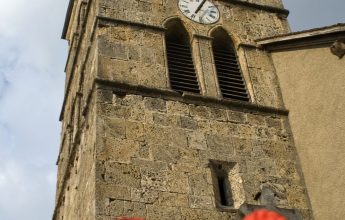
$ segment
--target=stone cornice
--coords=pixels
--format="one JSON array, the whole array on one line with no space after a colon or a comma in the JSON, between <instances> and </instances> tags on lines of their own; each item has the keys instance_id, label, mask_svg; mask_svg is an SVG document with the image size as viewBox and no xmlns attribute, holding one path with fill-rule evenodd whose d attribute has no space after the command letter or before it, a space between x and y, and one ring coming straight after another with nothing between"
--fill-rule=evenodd
<instances>
[{"instance_id":1,"label":"stone cornice","mask_svg":"<svg viewBox=\"0 0 345 220\"><path fill-rule=\"evenodd\" d=\"M95 84L100 85L111 87L114 93L125 94L131 94L151 97L156 98L161 98L169 100L178 101L190 104L202 105L206 106L215 107L225 108L237 110L253 111L261 113L275 114L278 115L288 116L289 112L287 109L281 108L277 108L266 106L258 105L253 103L222 99L211 97L203 96L198 94L190 93L181 93L168 89L163 89L151 88L143 86L137 85L131 85L124 83L97 78L95 80Z\"/></svg>"},{"instance_id":2,"label":"stone cornice","mask_svg":"<svg viewBox=\"0 0 345 220\"><path fill-rule=\"evenodd\" d=\"M345 40L345 24L336 24L336 25L308 30L281 35L257 40L256 41L259 45L270 51L277 51L290 49L294 49L319 46L329 46L334 43L335 40Z\"/></svg>"},{"instance_id":3,"label":"stone cornice","mask_svg":"<svg viewBox=\"0 0 345 220\"><path fill-rule=\"evenodd\" d=\"M149 29L158 31L162 31L162 32L166 31L166 28L159 26L147 24L125 20L118 19L106 17L101 16L97 16L97 19L99 23L99 25L105 25L104 21L105 22L115 23L118 24L122 24L130 26L134 26L146 29Z\"/></svg>"}]
</instances>

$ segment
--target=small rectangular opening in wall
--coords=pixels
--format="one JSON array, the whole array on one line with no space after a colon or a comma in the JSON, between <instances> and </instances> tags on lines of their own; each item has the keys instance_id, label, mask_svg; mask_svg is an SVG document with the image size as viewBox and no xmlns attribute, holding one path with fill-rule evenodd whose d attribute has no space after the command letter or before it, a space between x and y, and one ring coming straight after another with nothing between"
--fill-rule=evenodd
<instances>
[{"instance_id":1,"label":"small rectangular opening in wall","mask_svg":"<svg viewBox=\"0 0 345 220\"><path fill-rule=\"evenodd\" d=\"M244 192L238 164L233 162L219 161L214 161L210 161L215 198L217 207L221 209L236 209L240 207L244 202L245 198L244 197Z\"/></svg>"},{"instance_id":2,"label":"small rectangular opening in wall","mask_svg":"<svg viewBox=\"0 0 345 220\"><path fill-rule=\"evenodd\" d=\"M229 187L228 178L220 177L218 177L218 186L220 197L220 199L221 205L226 206L233 206L232 196L228 194L230 193L227 192L231 192L231 189Z\"/></svg>"}]
</instances>

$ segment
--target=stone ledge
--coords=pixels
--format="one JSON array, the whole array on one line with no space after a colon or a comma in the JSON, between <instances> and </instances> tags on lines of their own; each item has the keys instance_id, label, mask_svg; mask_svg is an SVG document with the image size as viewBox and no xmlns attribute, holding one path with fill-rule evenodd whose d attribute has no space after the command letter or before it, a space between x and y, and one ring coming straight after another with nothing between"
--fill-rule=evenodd
<instances>
[{"instance_id":1,"label":"stone ledge","mask_svg":"<svg viewBox=\"0 0 345 220\"><path fill-rule=\"evenodd\" d=\"M161 89L151 88L143 86L137 85L132 85L120 82L113 81L99 78L95 78L95 84L98 85L111 87L114 93L123 94L132 94L152 97L157 98L161 98L169 100L178 101L190 104L203 105L213 107L218 107L238 110L257 111L255 112L274 114L288 116L289 112L287 109L281 108L277 108L259 105L252 103L230 100L220 99L212 97L203 96L199 94L185 92L181 94L181 93L168 89Z\"/></svg>"},{"instance_id":2,"label":"stone ledge","mask_svg":"<svg viewBox=\"0 0 345 220\"><path fill-rule=\"evenodd\" d=\"M97 16L97 19L99 23L99 25L107 25L101 22L106 22L113 23L122 24L130 26L134 26L143 28L148 29L165 32L166 30L166 28L159 26L147 24L135 22L127 20L124 20L112 18L101 16Z\"/></svg>"}]
</instances>

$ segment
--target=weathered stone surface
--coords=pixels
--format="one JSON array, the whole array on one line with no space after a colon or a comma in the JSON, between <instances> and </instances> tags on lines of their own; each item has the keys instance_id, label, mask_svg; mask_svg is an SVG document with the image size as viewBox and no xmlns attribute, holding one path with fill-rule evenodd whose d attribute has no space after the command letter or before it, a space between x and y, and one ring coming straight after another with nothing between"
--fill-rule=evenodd
<instances>
[{"instance_id":1,"label":"weathered stone surface","mask_svg":"<svg viewBox=\"0 0 345 220\"><path fill-rule=\"evenodd\" d=\"M247 114L246 114L242 112L231 111L227 111L227 118L230 122L245 123L247 120Z\"/></svg>"},{"instance_id":2,"label":"weathered stone surface","mask_svg":"<svg viewBox=\"0 0 345 220\"><path fill-rule=\"evenodd\" d=\"M195 130L198 128L198 124L197 121L190 117L181 116L181 127L186 129Z\"/></svg>"},{"instance_id":3,"label":"weathered stone surface","mask_svg":"<svg viewBox=\"0 0 345 220\"><path fill-rule=\"evenodd\" d=\"M198 174L193 174L189 176L189 184L191 189L191 193L194 195L199 196L212 196L213 194L213 186L209 184L209 183L205 174L204 173L200 173Z\"/></svg>"},{"instance_id":4,"label":"weathered stone surface","mask_svg":"<svg viewBox=\"0 0 345 220\"><path fill-rule=\"evenodd\" d=\"M147 218L150 219L155 219L172 220L170 219L180 220L181 218L180 212L178 208L174 207L164 206L147 205Z\"/></svg>"},{"instance_id":5,"label":"weathered stone surface","mask_svg":"<svg viewBox=\"0 0 345 220\"><path fill-rule=\"evenodd\" d=\"M189 198L190 208L205 209L213 209L215 207L214 202L214 198L210 196L198 196L190 195Z\"/></svg>"},{"instance_id":6,"label":"weathered stone surface","mask_svg":"<svg viewBox=\"0 0 345 220\"><path fill-rule=\"evenodd\" d=\"M181 172L178 170L174 171L172 171L168 172L167 181L167 188L169 192L174 192L178 193L185 194L189 193L191 189L188 181L188 176L185 172Z\"/></svg>"},{"instance_id":7,"label":"weathered stone surface","mask_svg":"<svg viewBox=\"0 0 345 220\"><path fill-rule=\"evenodd\" d=\"M145 203L134 202L124 201L124 212L126 216L131 217L142 217L146 216L146 207Z\"/></svg>"},{"instance_id":8,"label":"weathered stone surface","mask_svg":"<svg viewBox=\"0 0 345 220\"><path fill-rule=\"evenodd\" d=\"M193 149L195 149L206 150L207 148L206 138L204 134L202 133L197 132L193 132L188 135L188 146Z\"/></svg>"},{"instance_id":9,"label":"weathered stone surface","mask_svg":"<svg viewBox=\"0 0 345 220\"><path fill-rule=\"evenodd\" d=\"M101 201L105 201L108 199L112 198L112 199L116 198L120 200L130 200L131 196L131 190L127 186L123 186L114 184L109 184L99 183L97 190L96 188L97 197L98 195L100 199L101 197Z\"/></svg>"},{"instance_id":10,"label":"weathered stone surface","mask_svg":"<svg viewBox=\"0 0 345 220\"><path fill-rule=\"evenodd\" d=\"M166 102L164 100L160 99L151 98L147 97L149 98L144 98L144 104L147 109L153 111L166 112L167 108L166 110Z\"/></svg>"},{"instance_id":11,"label":"weathered stone surface","mask_svg":"<svg viewBox=\"0 0 345 220\"><path fill-rule=\"evenodd\" d=\"M236 213L226 212L223 213L218 211L213 211L202 209L192 209L182 208L181 211L182 218L183 220L196 219L216 219L229 220L233 220L238 219L238 217Z\"/></svg>"},{"instance_id":12,"label":"weathered stone surface","mask_svg":"<svg viewBox=\"0 0 345 220\"><path fill-rule=\"evenodd\" d=\"M187 115L188 117L189 113L189 109L188 104L178 102L174 101L167 101L167 109L169 114L172 114Z\"/></svg>"},{"instance_id":13,"label":"weathered stone surface","mask_svg":"<svg viewBox=\"0 0 345 220\"><path fill-rule=\"evenodd\" d=\"M166 191L167 189L167 172L164 168L158 167L160 168L154 167L146 167L140 169L141 173L141 186L144 187L159 191Z\"/></svg>"},{"instance_id":14,"label":"weathered stone surface","mask_svg":"<svg viewBox=\"0 0 345 220\"><path fill-rule=\"evenodd\" d=\"M105 169L104 180L111 183L124 186L136 187L140 187L141 176L139 168L137 166L110 162L106 162L105 165Z\"/></svg>"},{"instance_id":15,"label":"weathered stone surface","mask_svg":"<svg viewBox=\"0 0 345 220\"><path fill-rule=\"evenodd\" d=\"M117 139L107 138L105 141L105 146L99 155L99 159L104 160L109 160L121 163L129 163L132 157L138 157L139 150L140 146L139 143L131 140L125 139Z\"/></svg>"},{"instance_id":16,"label":"weathered stone surface","mask_svg":"<svg viewBox=\"0 0 345 220\"><path fill-rule=\"evenodd\" d=\"M174 193L168 192L163 192L160 194L159 203L160 206L171 207L177 206L178 207L188 207L188 196L185 194Z\"/></svg>"},{"instance_id":17,"label":"weathered stone surface","mask_svg":"<svg viewBox=\"0 0 345 220\"><path fill-rule=\"evenodd\" d=\"M159 193L158 191L152 190L149 188L132 188L131 193L131 201L144 203L149 204L151 204L155 202L159 197Z\"/></svg>"},{"instance_id":18,"label":"weathered stone surface","mask_svg":"<svg viewBox=\"0 0 345 220\"><path fill-rule=\"evenodd\" d=\"M283 107L277 78L269 54L261 49L243 47L240 43L255 44L255 39L288 32L286 22L275 13L235 3L219 1L217 5L222 15L219 23L210 25L199 25L180 15L175 1L151 0L130 1L126 0L102 0L83 3L89 7L84 30L80 30L79 6L73 8L72 18L65 37L71 41L71 52L66 68L67 76L71 86L66 88L67 98L62 112L63 126L63 138L59 160L57 203L54 219L84 219L111 220L118 216L143 217L147 219L237 219L237 208L244 203L256 203L254 197L260 190L261 183L271 183L284 189L279 204L291 208L306 210L304 215L309 216L307 198L296 167L295 151L286 116L262 111L255 106ZM194 98L185 94L170 93L164 40L165 34L164 26L167 19L179 17L190 37L197 76L202 98ZM241 67L253 104L242 108L239 103L223 102L217 83L217 74L213 64L212 41L207 36L218 26L230 31ZM220 161L235 165L225 173L232 186L235 211L223 212L216 208L215 189L209 160ZM245 2L281 8L281 0L269 0L251 1L243 0ZM202 99L207 96L216 100Z\"/></svg>"},{"instance_id":19,"label":"weathered stone surface","mask_svg":"<svg viewBox=\"0 0 345 220\"><path fill-rule=\"evenodd\" d=\"M223 153L233 154L234 152L234 148L232 143L232 139L228 137L226 137L219 135L207 135L206 137L208 149L212 151L219 152L225 152Z\"/></svg>"}]
</instances>

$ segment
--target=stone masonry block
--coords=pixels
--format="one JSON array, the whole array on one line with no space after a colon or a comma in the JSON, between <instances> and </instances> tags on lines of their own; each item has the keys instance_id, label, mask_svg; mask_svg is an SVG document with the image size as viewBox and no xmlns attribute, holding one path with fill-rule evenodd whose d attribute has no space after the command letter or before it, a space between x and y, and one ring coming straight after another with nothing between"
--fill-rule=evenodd
<instances>
[{"instance_id":1,"label":"stone masonry block","mask_svg":"<svg viewBox=\"0 0 345 220\"><path fill-rule=\"evenodd\" d=\"M122 216L124 213L124 202L123 200L119 200L111 199L110 198L109 203L108 207L107 207L109 211L109 215L112 216Z\"/></svg>"},{"instance_id":2,"label":"stone masonry block","mask_svg":"<svg viewBox=\"0 0 345 220\"><path fill-rule=\"evenodd\" d=\"M123 106L116 106L108 104L99 104L98 109L98 111L99 115L106 116L110 118L116 118L127 119L132 115L130 115L131 113L130 108Z\"/></svg>"},{"instance_id":3,"label":"stone masonry block","mask_svg":"<svg viewBox=\"0 0 345 220\"><path fill-rule=\"evenodd\" d=\"M187 116L189 115L189 109L188 104L180 103L182 102L171 101L167 101L167 110L169 114L177 114Z\"/></svg>"},{"instance_id":4,"label":"stone masonry block","mask_svg":"<svg viewBox=\"0 0 345 220\"><path fill-rule=\"evenodd\" d=\"M227 119L227 111L223 109L214 108L210 108L210 120L214 119L215 120L222 121L226 121Z\"/></svg>"},{"instance_id":5,"label":"stone masonry block","mask_svg":"<svg viewBox=\"0 0 345 220\"><path fill-rule=\"evenodd\" d=\"M144 125L145 133L145 141L149 144L153 144L164 145L168 146L170 143L170 139L165 137L169 137L171 129L166 127L155 125L150 124L146 124Z\"/></svg>"},{"instance_id":6,"label":"stone masonry block","mask_svg":"<svg viewBox=\"0 0 345 220\"><path fill-rule=\"evenodd\" d=\"M188 180L188 175L184 172L181 171L181 169L176 169L178 170L170 171L168 173L167 180L167 188L169 192L173 192L178 193L185 194L189 193L190 189L189 183Z\"/></svg>"},{"instance_id":7,"label":"stone masonry block","mask_svg":"<svg viewBox=\"0 0 345 220\"><path fill-rule=\"evenodd\" d=\"M246 161L247 171L250 175L257 176L258 180L263 181L268 179L268 177L277 177L277 169L275 162L271 159L249 159Z\"/></svg>"},{"instance_id":8,"label":"stone masonry block","mask_svg":"<svg viewBox=\"0 0 345 220\"><path fill-rule=\"evenodd\" d=\"M190 188L192 192L190 192L194 195L201 196L212 196L213 194L213 186L208 184L207 177L205 173L197 173L189 176L189 182Z\"/></svg>"},{"instance_id":9,"label":"stone masonry block","mask_svg":"<svg viewBox=\"0 0 345 220\"><path fill-rule=\"evenodd\" d=\"M128 201L124 201L124 215L130 217L145 217L146 215L146 207L145 203L133 202Z\"/></svg>"},{"instance_id":10,"label":"stone masonry block","mask_svg":"<svg viewBox=\"0 0 345 220\"><path fill-rule=\"evenodd\" d=\"M167 172L166 170L159 167L151 167L147 168L143 167L145 168L140 168L142 178L141 179L141 185L142 187L151 189L159 191L166 191L167 189Z\"/></svg>"},{"instance_id":11,"label":"stone masonry block","mask_svg":"<svg viewBox=\"0 0 345 220\"><path fill-rule=\"evenodd\" d=\"M146 109L151 110L149 111L153 111L166 112L167 110L166 105L166 101L165 101L161 99L146 97L145 99L144 97L144 102Z\"/></svg>"},{"instance_id":12,"label":"stone masonry block","mask_svg":"<svg viewBox=\"0 0 345 220\"><path fill-rule=\"evenodd\" d=\"M181 127L184 128L194 130L198 129L198 122L196 120L191 117L181 116Z\"/></svg>"},{"instance_id":13,"label":"stone masonry block","mask_svg":"<svg viewBox=\"0 0 345 220\"><path fill-rule=\"evenodd\" d=\"M214 121L210 123L210 131L215 134L221 135L225 137L238 135L239 130L238 129L239 125L238 124L222 122Z\"/></svg>"},{"instance_id":14,"label":"stone masonry block","mask_svg":"<svg viewBox=\"0 0 345 220\"><path fill-rule=\"evenodd\" d=\"M253 143L253 151L252 156L257 157L266 157L270 158L275 159L293 160L293 156L294 156L293 152L289 151L289 144L285 142L278 141L260 140L254 140Z\"/></svg>"},{"instance_id":15,"label":"stone masonry block","mask_svg":"<svg viewBox=\"0 0 345 220\"><path fill-rule=\"evenodd\" d=\"M145 203L152 204L158 200L159 196L159 191L156 191L149 188L141 187L143 188L132 188L131 191L131 201Z\"/></svg>"},{"instance_id":16,"label":"stone masonry block","mask_svg":"<svg viewBox=\"0 0 345 220\"><path fill-rule=\"evenodd\" d=\"M210 111L208 107L202 106L189 105L189 108L190 114L193 118L194 117L202 119L209 119L209 117Z\"/></svg>"},{"instance_id":17,"label":"stone masonry block","mask_svg":"<svg viewBox=\"0 0 345 220\"><path fill-rule=\"evenodd\" d=\"M153 123L164 126L180 126L180 117L175 115L170 115L158 113L153 113Z\"/></svg>"},{"instance_id":18,"label":"stone masonry block","mask_svg":"<svg viewBox=\"0 0 345 220\"><path fill-rule=\"evenodd\" d=\"M126 120L114 118L105 118L104 123L105 124L104 135L105 137L116 138L125 138L126 136Z\"/></svg>"},{"instance_id":19,"label":"stone masonry block","mask_svg":"<svg viewBox=\"0 0 345 220\"><path fill-rule=\"evenodd\" d=\"M129 200L131 197L131 192L129 187L111 184L101 183L97 183L96 193L97 197L97 198L106 199L110 199L108 198L114 199L125 200Z\"/></svg>"},{"instance_id":20,"label":"stone masonry block","mask_svg":"<svg viewBox=\"0 0 345 220\"><path fill-rule=\"evenodd\" d=\"M134 187L139 187L140 185L141 177L140 170L137 166L110 162L106 162L105 165L105 175L104 180L108 183L125 186Z\"/></svg>"},{"instance_id":21,"label":"stone masonry block","mask_svg":"<svg viewBox=\"0 0 345 220\"><path fill-rule=\"evenodd\" d=\"M205 135L203 133L199 132L193 132L188 135L188 146L193 149L198 149L205 150L207 149L207 145Z\"/></svg>"},{"instance_id":22,"label":"stone masonry block","mask_svg":"<svg viewBox=\"0 0 345 220\"><path fill-rule=\"evenodd\" d=\"M189 148L186 146L184 147L178 147L179 157L179 163L190 164L190 165L199 166L200 162L199 158L199 154L198 150Z\"/></svg>"},{"instance_id":23,"label":"stone masonry block","mask_svg":"<svg viewBox=\"0 0 345 220\"><path fill-rule=\"evenodd\" d=\"M100 54L107 57L125 60L129 59L128 58L128 46L124 44L119 43L111 42L103 38L101 38L99 39L99 43L98 45Z\"/></svg>"},{"instance_id":24,"label":"stone masonry block","mask_svg":"<svg viewBox=\"0 0 345 220\"><path fill-rule=\"evenodd\" d=\"M152 152L153 159L159 161L163 161L169 163L176 163L179 159L180 158L179 154L178 149L169 145L164 145L154 144L149 146Z\"/></svg>"},{"instance_id":25,"label":"stone masonry block","mask_svg":"<svg viewBox=\"0 0 345 220\"><path fill-rule=\"evenodd\" d=\"M130 163L132 157L138 157L138 154L140 146L138 142L135 142L131 140L124 139L110 138L106 138L105 142L105 146L99 155L99 159L110 160L121 163Z\"/></svg>"},{"instance_id":26,"label":"stone masonry block","mask_svg":"<svg viewBox=\"0 0 345 220\"><path fill-rule=\"evenodd\" d=\"M308 207L308 203L306 195L306 189L300 186L294 185L287 188L287 198L290 206L293 207L300 209L307 209ZM305 196L300 196L303 195Z\"/></svg>"},{"instance_id":27,"label":"stone masonry block","mask_svg":"<svg viewBox=\"0 0 345 220\"><path fill-rule=\"evenodd\" d=\"M238 156L247 156L251 154L253 150L253 144L251 139L236 138L232 138L232 143L235 150L235 154Z\"/></svg>"},{"instance_id":28,"label":"stone masonry block","mask_svg":"<svg viewBox=\"0 0 345 220\"><path fill-rule=\"evenodd\" d=\"M176 220L180 220L181 218L180 212L178 208L176 207L164 207L152 205L147 205L147 219L151 219L170 220L172 219Z\"/></svg>"},{"instance_id":29,"label":"stone masonry block","mask_svg":"<svg viewBox=\"0 0 345 220\"><path fill-rule=\"evenodd\" d=\"M167 76L165 73L167 68L163 65L158 64L154 63L147 63L144 65L140 65L140 69L138 71L139 84L144 86L146 87L163 89L167 89ZM141 72L146 73L144 74L139 74Z\"/></svg>"},{"instance_id":30,"label":"stone masonry block","mask_svg":"<svg viewBox=\"0 0 345 220\"><path fill-rule=\"evenodd\" d=\"M140 122L136 122L128 121L126 123L126 138L131 139L129 140L140 141L144 141L145 139L144 128L144 124Z\"/></svg>"},{"instance_id":31,"label":"stone masonry block","mask_svg":"<svg viewBox=\"0 0 345 220\"><path fill-rule=\"evenodd\" d=\"M282 122L280 118L266 117L266 122L268 127L271 127L277 129L282 129Z\"/></svg>"},{"instance_id":32,"label":"stone masonry block","mask_svg":"<svg viewBox=\"0 0 345 220\"><path fill-rule=\"evenodd\" d=\"M266 126L265 117L263 115L251 114L247 114L248 121L251 125L256 126Z\"/></svg>"},{"instance_id":33,"label":"stone masonry block","mask_svg":"<svg viewBox=\"0 0 345 220\"><path fill-rule=\"evenodd\" d=\"M97 89L97 101L103 103L111 103L113 99L114 94L113 94L112 90L104 89Z\"/></svg>"},{"instance_id":34,"label":"stone masonry block","mask_svg":"<svg viewBox=\"0 0 345 220\"><path fill-rule=\"evenodd\" d=\"M159 205L169 207L188 207L188 196L185 194L174 193L168 192L162 192L160 195L159 201Z\"/></svg>"},{"instance_id":35,"label":"stone masonry block","mask_svg":"<svg viewBox=\"0 0 345 220\"><path fill-rule=\"evenodd\" d=\"M192 209L182 208L181 211L182 218L183 220L200 219L207 219L227 220L235 220L240 219L237 215L237 213L235 212L221 212L217 210L216 211L203 209Z\"/></svg>"},{"instance_id":36,"label":"stone masonry block","mask_svg":"<svg viewBox=\"0 0 345 220\"><path fill-rule=\"evenodd\" d=\"M210 196L198 196L190 195L189 198L189 202L190 208L203 209L208 209L210 210L214 208L215 207L214 202L214 198Z\"/></svg>"},{"instance_id":37,"label":"stone masonry block","mask_svg":"<svg viewBox=\"0 0 345 220\"><path fill-rule=\"evenodd\" d=\"M115 95L114 99L113 101L115 105L129 106L133 108L134 107L139 107L143 106L142 104L143 98L142 96L134 95L126 94L128 95Z\"/></svg>"},{"instance_id":38,"label":"stone masonry block","mask_svg":"<svg viewBox=\"0 0 345 220\"><path fill-rule=\"evenodd\" d=\"M234 149L232 141L232 139L228 137L220 135L216 135L208 134L206 137L208 149L215 152L222 152L232 154L234 154Z\"/></svg>"}]
</instances>

